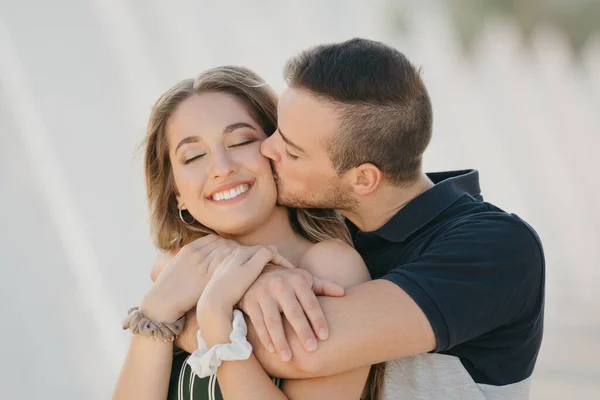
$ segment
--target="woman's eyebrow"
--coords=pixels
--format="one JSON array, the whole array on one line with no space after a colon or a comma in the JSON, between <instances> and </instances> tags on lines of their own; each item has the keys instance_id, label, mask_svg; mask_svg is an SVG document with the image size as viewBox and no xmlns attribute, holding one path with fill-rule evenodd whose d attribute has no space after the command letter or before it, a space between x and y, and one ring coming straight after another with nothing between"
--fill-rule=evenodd
<instances>
[{"instance_id":1,"label":"woman's eyebrow","mask_svg":"<svg viewBox=\"0 0 600 400\"><path fill-rule=\"evenodd\" d=\"M256 131L256 129L251 125L247 123L243 122L239 122L228 125L224 128L223 133L223 134L227 134L241 128L248 128Z\"/></svg>"}]
</instances>

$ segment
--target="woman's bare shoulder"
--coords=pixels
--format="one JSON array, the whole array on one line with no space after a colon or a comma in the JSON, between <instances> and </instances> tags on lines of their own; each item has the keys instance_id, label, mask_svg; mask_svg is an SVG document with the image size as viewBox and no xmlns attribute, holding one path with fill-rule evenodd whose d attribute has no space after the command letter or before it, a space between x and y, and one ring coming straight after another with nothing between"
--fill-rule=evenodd
<instances>
[{"instance_id":1,"label":"woman's bare shoulder","mask_svg":"<svg viewBox=\"0 0 600 400\"><path fill-rule=\"evenodd\" d=\"M306 270L316 276L333 280L344 287L349 287L370 280L370 276L363 260L359 253L350 245L340 240L333 239L314 244L305 252L300 261L299 267Z\"/></svg>"}]
</instances>

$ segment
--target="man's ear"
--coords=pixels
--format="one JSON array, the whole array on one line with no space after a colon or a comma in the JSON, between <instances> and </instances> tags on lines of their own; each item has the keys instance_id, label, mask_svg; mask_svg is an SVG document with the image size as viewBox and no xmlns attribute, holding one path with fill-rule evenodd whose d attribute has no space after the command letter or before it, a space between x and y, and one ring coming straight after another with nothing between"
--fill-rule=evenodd
<instances>
[{"instance_id":1,"label":"man's ear","mask_svg":"<svg viewBox=\"0 0 600 400\"><path fill-rule=\"evenodd\" d=\"M355 194L359 196L364 196L370 194L377 188L381 181L383 176L381 170L374 165L369 163L365 163L358 166L349 171L350 173L350 184Z\"/></svg>"}]
</instances>

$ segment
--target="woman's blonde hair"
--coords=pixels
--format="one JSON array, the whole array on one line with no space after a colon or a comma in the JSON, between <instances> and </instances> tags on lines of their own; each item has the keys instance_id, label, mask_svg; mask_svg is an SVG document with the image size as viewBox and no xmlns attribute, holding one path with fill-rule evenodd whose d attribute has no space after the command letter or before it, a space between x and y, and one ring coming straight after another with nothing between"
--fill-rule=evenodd
<instances>
[{"instance_id":1,"label":"woman's blonde hair","mask_svg":"<svg viewBox=\"0 0 600 400\"><path fill-rule=\"evenodd\" d=\"M247 68L234 66L223 66L205 71L195 79L188 79L181 81L165 92L154 105L149 120L144 144L145 156L145 174L148 206L150 211L151 231L155 245L162 250L169 251L175 250L212 231L196 221L190 224L184 223L180 218L176 195L176 189L170 161L166 131L170 117L181 103L194 95L209 92L217 92L229 94L243 101L249 114L269 137L276 129L277 96L261 77ZM333 210L287 209L294 230L312 242L318 242L330 239L341 239L350 243L348 231L339 213ZM188 221L193 219L185 210L184 218Z\"/></svg>"}]
</instances>

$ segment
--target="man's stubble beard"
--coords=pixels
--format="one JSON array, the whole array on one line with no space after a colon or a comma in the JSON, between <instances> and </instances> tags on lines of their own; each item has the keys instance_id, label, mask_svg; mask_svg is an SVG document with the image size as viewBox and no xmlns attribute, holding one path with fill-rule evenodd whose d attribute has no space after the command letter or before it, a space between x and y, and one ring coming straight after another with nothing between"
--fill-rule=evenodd
<instances>
[{"instance_id":1,"label":"man's stubble beard","mask_svg":"<svg viewBox=\"0 0 600 400\"><path fill-rule=\"evenodd\" d=\"M333 182L329 185L327 190L321 190L311 193L285 193L285 185L277 176L275 181L278 195L277 200L277 205L292 208L317 209L334 209L340 211L354 211L357 207L357 201L348 194L343 192L336 183Z\"/></svg>"}]
</instances>

